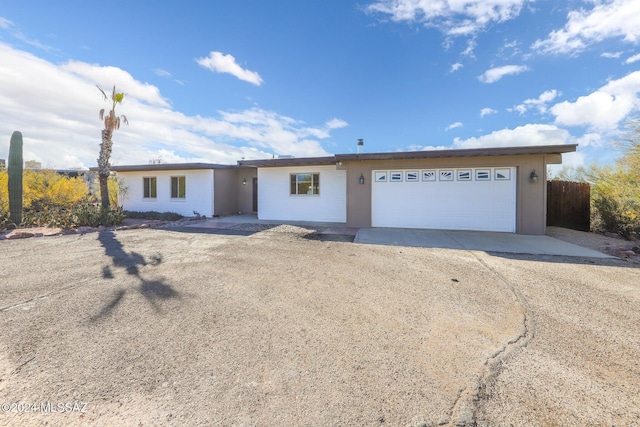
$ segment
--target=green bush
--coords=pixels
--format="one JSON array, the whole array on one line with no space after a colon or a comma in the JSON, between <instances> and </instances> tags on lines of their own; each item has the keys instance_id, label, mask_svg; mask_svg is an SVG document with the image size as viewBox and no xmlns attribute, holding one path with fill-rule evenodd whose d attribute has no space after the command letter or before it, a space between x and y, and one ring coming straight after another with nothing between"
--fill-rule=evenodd
<instances>
[{"instance_id":1,"label":"green bush","mask_svg":"<svg viewBox=\"0 0 640 427\"><path fill-rule=\"evenodd\" d=\"M183 216L177 213L171 212L166 212L148 211L144 212L132 211L124 211L124 213L127 218L136 219L156 220L171 221L175 221L179 220L183 218Z\"/></svg>"},{"instance_id":2,"label":"green bush","mask_svg":"<svg viewBox=\"0 0 640 427\"><path fill-rule=\"evenodd\" d=\"M72 211L77 226L87 226L96 227L100 225L107 226L121 225L125 217L123 209L120 207L105 209L99 205L90 203L83 203L73 208Z\"/></svg>"},{"instance_id":3,"label":"green bush","mask_svg":"<svg viewBox=\"0 0 640 427\"><path fill-rule=\"evenodd\" d=\"M123 209L119 207L108 209L104 209L98 204L92 203L89 201L84 201L70 208L44 207L40 206L39 209L28 209L24 211L22 226L30 227L45 226L58 227L64 229L69 229L84 226L96 227L100 225L109 226L120 225L125 217Z\"/></svg>"},{"instance_id":4,"label":"green bush","mask_svg":"<svg viewBox=\"0 0 640 427\"><path fill-rule=\"evenodd\" d=\"M626 239L630 239L633 235L640 236L640 202L632 199L624 198L617 198L611 195L605 194L595 194L592 199L592 205L594 214L592 220L593 227L595 231L604 232L609 232L618 234Z\"/></svg>"},{"instance_id":5,"label":"green bush","mask_svg":"<svg viewBox=\"0 0 640 427\"><path fill-rule=\"evenodd\" d=\"M8 228L13 225L13 222L11 221L9 212L4 210L0 209L0 231L6 230Z\"/></svg>"}]
</instances>

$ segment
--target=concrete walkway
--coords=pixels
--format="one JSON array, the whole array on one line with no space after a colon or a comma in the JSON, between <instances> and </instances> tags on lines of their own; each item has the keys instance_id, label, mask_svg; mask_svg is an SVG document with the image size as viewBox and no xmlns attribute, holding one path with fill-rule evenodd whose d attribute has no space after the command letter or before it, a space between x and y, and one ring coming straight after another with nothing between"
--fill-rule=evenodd
<instances>
[{"instance_id":1,"label":"concrete walkway","mask_svg":"<svg viewBox=\"0 0 640 427\"><path fill-rule=\"evenodd\" d=\"M323 222L293 221L261 220L254 214L242 214L209 219L192 225L189 227L226 229L233 228L240 224L287 224L315 229L320 234L355 235L354 243L400 246L477 250L488 252L581 257L594 258L615 258L609 255L550 237L545 235L525 235L509 233L453 230L438 230L387 228L361 228L347 227L345 223Z\"/></svg>"},{"instance_id":2,"label":"concrete walkway","mask_svg":"<svg viewBox=\"0 0 640 427\"><path fill-rule=\"evenodd\" d=\"M443 230L404 229L394 228L360 228L353 243L405 246L453 249L479 250L487 252L493 252L581 257L598 258L614 258L609 255L543 235L526 235L507 233L472 231Z\"/></svg>"},{"instance_id":3,"label":"concrete walkway","mask_svg":"<svg viewBox=\"0 0 640 427\"><path fill-rule=\"evenodd\" d=\"M351 227L347 227L345 223L331 222L292 221L272 220L259 220L255 214L241 214L235 215L213 218L187 226L187 227L200 228L230 229L241 224L255 224L278 225L282 224L299 226L316 230L316 234L325 234L346 235L355 236L359 228Z\"/></svg>"}]
</instances>

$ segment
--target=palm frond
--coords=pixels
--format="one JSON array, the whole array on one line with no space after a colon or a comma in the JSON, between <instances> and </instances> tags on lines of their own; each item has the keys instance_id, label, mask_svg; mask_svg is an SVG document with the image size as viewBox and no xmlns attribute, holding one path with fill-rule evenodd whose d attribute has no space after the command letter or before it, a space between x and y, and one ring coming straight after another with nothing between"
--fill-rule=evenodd
<instances>
[{"instance_id":1,"label":"palm frond","mask_svg":"<svg viewBox=\"0 0 640 427\"><path fill-rule=\"evenodd\" d=\"M103 120L104 118L104 114L105 110L104 108L99 111L99 116L100 120Z\"/></svg>"},{"instance_id":2,"label":"palm frond","mask_svg":"<svg viewBox=\"0 0 640 427\"><path fill-rule=\"evenodd\" d=\"M124 115L120 116L122 117L124 123L128 125L129 123L127 117Z\"/></svg>"},{"instance_id":3,"label":"palm frond","mask_svg":"<svg viewBox=\"0 0 640 427\"><path fill-rule=\"evenodd\" d=\"M108 98L105 92L97 85L95 86L99 89L103 96L105 100L108 100Z\"/></svg>"}]
</instances>

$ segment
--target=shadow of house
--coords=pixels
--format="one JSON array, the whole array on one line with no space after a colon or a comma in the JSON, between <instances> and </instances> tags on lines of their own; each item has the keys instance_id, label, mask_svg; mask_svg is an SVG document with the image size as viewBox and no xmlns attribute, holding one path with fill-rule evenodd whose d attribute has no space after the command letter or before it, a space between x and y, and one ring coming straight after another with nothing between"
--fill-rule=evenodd
<instances>
[{"instance_id":1,"label":"shadow of house","mask_svg":"<svg viewBox=\"0 0 640 427\"><path fill-rule=\"evenodd\" d=\"M102 270L102 276L106 279L114 279L115 275L112 269L124 269L128 275L135 276L140 282L136 289L151 305L155 311L160 312L161 311L159 302L163 300L180 298L180 294L168 284L161 280L148 280L141 276L140 268L149 265L157 265L161 264L163 259L161 254L155 254L151 256L149 262L145 260L144 256L136 252L129 252L125 251L123 244L117 239L113 231L106 231L98 233L98 239L107 256L111 258L111 265L105 265ZM114 294L110 301L100 310L101 311L90 319L96 321L109 315L121 302L127 293L127 289L119 289Z\"/></svg>"}]
</instances>

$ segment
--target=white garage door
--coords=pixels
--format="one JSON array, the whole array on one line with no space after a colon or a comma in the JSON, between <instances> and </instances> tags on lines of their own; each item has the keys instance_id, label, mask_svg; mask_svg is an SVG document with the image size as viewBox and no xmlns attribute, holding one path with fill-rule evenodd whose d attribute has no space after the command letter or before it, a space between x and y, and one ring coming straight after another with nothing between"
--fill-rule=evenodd
<instances>
[{"instance_id":1,"label":"white garage door","mask_svg":"<svg viewBox=\"0 0 640 427\"><path fill-rule=\"evenodd\" d=\"M496 167L491 168L384 170L377 170L372 172L372 226L378 227L420 228L515 232L516 202L516 167Z\"/></svg>"}]
</instances>

